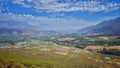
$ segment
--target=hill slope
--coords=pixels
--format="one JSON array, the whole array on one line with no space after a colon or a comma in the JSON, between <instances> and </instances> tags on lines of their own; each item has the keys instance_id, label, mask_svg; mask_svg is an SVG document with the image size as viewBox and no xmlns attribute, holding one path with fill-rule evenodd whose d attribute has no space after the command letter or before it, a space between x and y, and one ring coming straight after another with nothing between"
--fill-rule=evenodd
<instances>
[{"instance_id":1,"label":"hill slope","mask_svg":"<svg viewBox=\"0 0 120 68\"><path fill-rule=\"evenodd\" d=\"M65 47L65 48L70 48L68 49L64 49L67 51L62 52L54 49L54 50L47 51L43 49L35 48L37 49L18 49L20 48L14 49L0 49L0 68L119 68L120 62L120 57L118 56L112 56L108 55L109 58L110 56L110 61L107 61L104 59L106 55L98 54L99 53L94 53L83 50L69 47ZM63 49L64 47L60 47L59 49Z\"/></svg>"},{"instance_id":2,"label":"hill slope","mask_svg":"<svg viewBox=\"0 0 120 68\"><path fill-rule=\"evenodd\" d=\"M104 21L94 26L89 26L91 27L84 28L78 31L85 34L86 34L90 35L88 34L93 35L120 35L120 17L106 21Z\"/></svg>"}]
</instances>

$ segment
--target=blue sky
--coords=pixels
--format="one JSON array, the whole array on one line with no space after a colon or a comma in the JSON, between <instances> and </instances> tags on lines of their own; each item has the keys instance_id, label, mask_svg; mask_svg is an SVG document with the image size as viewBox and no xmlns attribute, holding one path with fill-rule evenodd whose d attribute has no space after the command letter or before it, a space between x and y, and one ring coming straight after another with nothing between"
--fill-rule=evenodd
<instances>
[{"instance_id":1,"label":"blue sky","mask_svg":"<svg viewBox=\"0 0 120 68\"><path fill-rule=\"evenodd\" d=\"M42 28L46 29L63 30L73 30L83 28L87 26L94 25L102 21L103 20L107 20L112 19L118 17L120 17L120 0L0 0L0 20L16 20L28 22L30 24L35 25L43 27ZM43 26L40 25L45 25Z\"/></svg>"}]
</instances>

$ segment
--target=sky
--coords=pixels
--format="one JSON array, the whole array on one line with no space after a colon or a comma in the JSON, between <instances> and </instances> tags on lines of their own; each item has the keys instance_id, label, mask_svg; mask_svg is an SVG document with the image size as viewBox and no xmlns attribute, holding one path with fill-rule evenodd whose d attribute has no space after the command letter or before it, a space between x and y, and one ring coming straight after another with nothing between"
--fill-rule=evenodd
<instances>
[{"instance_id":1,"label":"sky","mask_svg":"<svg viewBox=\"0 0 120 68\"><path fill-rule=\"evenodd\" d=\"M0 21L2 21L4 20L9 22L10 20L27 22L28 23L32 25L39 26L44 29L51 30L69 30L69 31L73 30L77 30L88 26L95 25L100 22L104 20L107 20L112 19L118 17L120 17L120 0L0 0Z\"/></svg>"}]
</instances>

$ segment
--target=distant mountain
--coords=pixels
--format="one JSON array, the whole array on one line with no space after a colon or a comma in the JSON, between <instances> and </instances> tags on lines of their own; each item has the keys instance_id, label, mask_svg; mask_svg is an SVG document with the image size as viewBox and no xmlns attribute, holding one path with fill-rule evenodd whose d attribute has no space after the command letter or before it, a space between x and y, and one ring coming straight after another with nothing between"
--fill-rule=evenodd
<instances>
[{"instance_id":1,"label":"distant mountain","mask_svg":"<svg viewBox=\"0 0 120 68\"><path fill-rule=\"evenodd\" d=\"M8 20L4 21L0 21L0 34L32 34L38 32L43 30L39 27L31 25L26 22L22 21L17 21Z\"/></svg>"},{"instance_id":2,"label":"distant mountain","mask_svg":"<svg viewBox=\"0 0 120 68\"><path fill-rule=\"evenodd\" d=\"M81 34L94 35L120 35L120 17L106 21L103 21L98 24L94 26L92 26L78 30L78 32L83 33Z\"/></svg>"}]
</instances>

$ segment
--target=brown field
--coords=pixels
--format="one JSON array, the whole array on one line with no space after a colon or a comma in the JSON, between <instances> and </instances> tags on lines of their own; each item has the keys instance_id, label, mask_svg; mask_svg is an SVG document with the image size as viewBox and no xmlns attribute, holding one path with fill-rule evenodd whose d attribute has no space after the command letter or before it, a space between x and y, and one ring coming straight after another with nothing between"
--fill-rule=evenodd
<instances>
[{"instance_id":1,"label":"brown field","mask_svg":"<svg viewBox=\"0 0 120 68\"><path fill-rule=\"evenodd\" d=\"M109 37L103 36L98 38L105 40L109 40Z\"/></svg>"},{"instance_id":2,"label":"brown field","mask_svg":"<svg viewBox=\"0 0 120 68\"><path fill-rule=\"evenodd\" d=\"M59 38L58 41L66 41L69 40L67 41L73 40L76 38L71 38L67 37L69 38L65 37L67 38Z\"/></svg>"},{"instance_id":3,"label":"brown field","mask_svg":"<svg viewBox=\"0 0 120 68\"><path fill-rule=\"evenodd\" d=\"M120 46L88 46L84 49L89 50L87 49L92 50L99 51L104 49L102 48L111 49L116 49L120 50Z\"/></svg>"}]
</instances>

